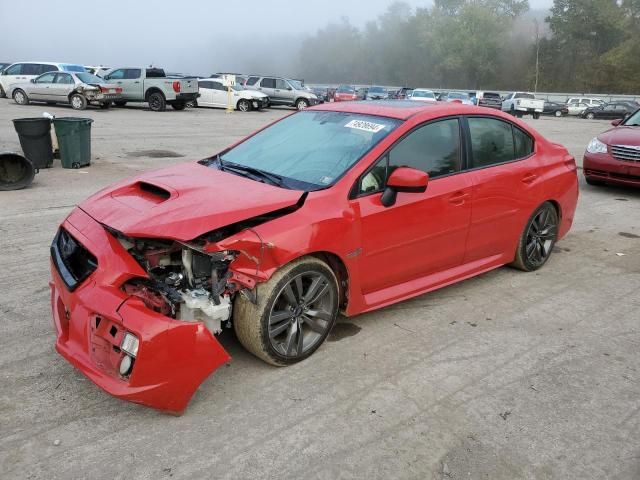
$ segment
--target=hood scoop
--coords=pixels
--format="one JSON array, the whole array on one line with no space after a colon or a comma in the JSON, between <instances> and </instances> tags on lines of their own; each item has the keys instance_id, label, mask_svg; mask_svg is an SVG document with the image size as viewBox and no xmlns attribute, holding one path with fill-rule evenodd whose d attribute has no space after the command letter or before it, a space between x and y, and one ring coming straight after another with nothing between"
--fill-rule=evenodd
<instances>
[{"instance_id":1,"label":"hood scoop","mask_svg":"<svg viewBox=\"0 0 640 480\"><path fill-rule=\"evenodd\" d=\"M122 187L111 192L111 197L115 200L136 210L140 211L144 211L151 207L158 205L170 199L173 195L178 196L177 192L171 192L168 188L143 181L140 181L135 183Z\"/></svg>"}]
</instances>

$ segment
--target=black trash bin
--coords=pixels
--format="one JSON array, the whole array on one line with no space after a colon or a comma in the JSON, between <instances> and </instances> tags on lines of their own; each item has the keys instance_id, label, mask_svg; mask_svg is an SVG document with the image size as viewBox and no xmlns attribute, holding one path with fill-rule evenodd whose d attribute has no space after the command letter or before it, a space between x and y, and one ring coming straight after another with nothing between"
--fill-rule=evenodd
<instances>
[{"instance_id":1,"label":"black trash bin","mask_svg":"<svg viewBox=\"0 0 640 480\"><path fill-rule=\"evenodd\" d=\"M24 157L15 153L8 152L6 153L0 153L0 191L12 190L16 190L24 188L28 186L32 183L36 171L32 163Z\"/></svg>"},{"instance_id":2,"label":"black trash bin","mask_svg":"<svg viewBox=\"0 0 640 480\"><path fill-rule=\"evenodd\" d=\"M25 118L13 120L15 130L18 134L22 149L26 158L30 160L34 167L38 169L51 167L53 163L53 150L51 138L51 121L47 118L40 117L36 118Z\"/></svg>"},{"instance_id":3,"label":"black trash bin","mask_svg":"<svg viewBox=\"0 0 640 480\"><path fill-rule=\"evenodd\" d=\"M91 155L91 125L93 120L89 118L62 117L53 119L54 125L59 147L59 154L63 168L79 168L85 166L90 165Z\"/></svg>"}]
</instances>

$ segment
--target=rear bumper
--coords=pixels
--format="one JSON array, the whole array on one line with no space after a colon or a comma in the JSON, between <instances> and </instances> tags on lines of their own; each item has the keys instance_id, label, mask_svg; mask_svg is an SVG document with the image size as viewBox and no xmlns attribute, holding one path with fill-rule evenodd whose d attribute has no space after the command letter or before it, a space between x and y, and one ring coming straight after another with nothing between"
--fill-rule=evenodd
<instances>
[{"instance_id":1,"label":"rear bumper","mask_svg":"<svg viewBox=\"0 0 640 480\"><path fill-rule=\"evenodd\" d=\"M104 228L77 208L63 224L64 228L98 259L98 269L72 292L66 287L52 258L51 302L53 321L56 334L55 349L94 383L113 396L168 412L179 413L185 409L201 382L218 367L231 358L201 322L187 322L174 320L147 309L141 301L127 296L119 287L123 280L139 273L131 258L124 257ZM133 333L139 340L139 348L129 375L123 377L119 372L119 365L126 354L119 349L125 332Z\"/></svg>"},{"instance_id":2,"label":"rear bumper","mask_svg":"<svg viewBox=\"0 0 640 480\"><path fill-rule=\"evenodd\" d=\"M595 154L585 153L583 160L583 173L588 179L610 183L640 187L640 162L626 161L617 160L608 153Z\"/></svg>"},{"instance_id":3,"label":"rear bumper","mask_svg":"<svg viewBox=\"0 0 640 480\"><path fill-rule=\"evenodd\" d=\"M196 92L194 93L180 93L176 94L176 96L175 101L180 102L185 102L196 100L200 95L200 94Z\"/></svg>"}]
</instances>

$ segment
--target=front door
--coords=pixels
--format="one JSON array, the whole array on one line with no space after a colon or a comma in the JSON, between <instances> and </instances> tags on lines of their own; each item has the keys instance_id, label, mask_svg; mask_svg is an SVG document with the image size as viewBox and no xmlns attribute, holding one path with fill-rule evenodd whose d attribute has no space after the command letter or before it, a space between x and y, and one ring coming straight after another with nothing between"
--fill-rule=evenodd
<instances>
[{"instance_id":1,"label":"front door","mask_svg":"<svg viewBox=\"0 0 640 480\"><path fill-rule=\"evenodd\" d=\"M56 73L51 72L41 75L35 79L34 78L33 84L27 87L27 94L31 100L51 101L55 101L55 97L52 91L53 84Z\"/></svg>"},{"instance_id":2,"label":"front door","mask_svg":"<svg viewBox=\"0 0 640 480\"><path fill-rule=\"evenodd\" d=\"M466 173L462 172L461 132L458 118L452 118L429 123L415 129L397 143L366 173L361 177L356 188L357 196L351 203L359 218L361 234L361 250L358 258L363 294L370 293L461 265L465 251L465 246L471 215L471 182ZM389 208L381 204L381 193L384 189L386 180L392 171L401 165L419 169L429 174L430 180L425 193L398 193L396 203Z\"/></svg>"}]
</instances>

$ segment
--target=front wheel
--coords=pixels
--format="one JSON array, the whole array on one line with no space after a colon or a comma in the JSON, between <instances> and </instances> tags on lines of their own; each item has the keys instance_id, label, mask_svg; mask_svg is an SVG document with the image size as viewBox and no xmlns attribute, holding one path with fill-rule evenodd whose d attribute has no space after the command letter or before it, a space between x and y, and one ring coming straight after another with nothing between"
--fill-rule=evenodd
<instances>
[{"instance_id":1,"label":"front wheel","mask_svg":"<svg viewBox=\"0 0 640 480\"><path fill-rule=\"evenodd\" d=\"M13 92L13 98L16 103L20 105L27 105L29 104L29 100L27 95L26 94L23 90L18 89Z\"/></svg>"},{"instance_id":2,"label":"front wheel","mask_svg":"<svg viewBox=\"0 0 640 480\"><path fill-rule=\"evenodd\" d=\"M251 110L251 104L248 100L244 99L240 99L237 105L237 109L242 112L247 112Z\"/></svg>"},{"instance_id":3,"label":"front wheel","mask_svg":"<svg viewBox=\"0 0 640 480\"><path fill-rule=\"evenodd\" d=\"M176 110L180 111L185 109L186 107L186 103L182 103L181 102L177 103L172 103L171 105L174 110Z\"/></svg>"},{"instance_id":4,"label":"front wheel","mask_svg":"<svg viewBox=\"0 0 640 480\"><path fill-rule=\"evenodd\" d=\"M558 111L555 111L554 115L557 117L561 117L562 116L562 112L560 110L556 110Z\"/></svg>"},{"instance_id":5,"label":"front wheel","mask_svg":"<svg viewBox=\"0 0 640 480\"><path fill-rule=\"evenodd\" d=\"M73 94L70 98L70 103L73 109L78 110L82 110L86 109L87 105L87 101L85 97L81 95L76 93L77 94Z\"/></svg>"},{"instance_id":6,"label":"front wheel","mask_svg":"<svg viewBox=\"0 0 640 480\"><path fill-rule=\"evenodd\" d=\"M322 261L314 257L307 256L294 261L278 270L268 281L256 287L257 304L253 303L242 295L237 296L234 308L234 329L239 340L248 351L268 363L278 366L293 364L310 356L325 341L337 318L339 303L338 282L332 270Z\"/></svg>"},{"instance_id":7,"label":"front wheel","mask_svg":"<svg viewBox=\"0 0 640 480\"><path fill-rule=\"evenodd\" d=\"M520 238L517 249L515 259L512 266L524 271L533 271L538 269L544 265L550 256L556 241L558 232L559 220L558 214L554 206L549 202L545 202L537 209L530 218Z\"/></svg>"},{"instance_id":8,"label":"front wheel","mask_svg":"<svg viewBox=\"0 0 640 480\"><path fill-rule=\"evenodd\" d=\"M585 117L590 120L593 120L595 117L594 113L590 112L588 113L587 113Z\"/></svg>"},{"instance_id":9,"label":"front wheel","mask_svg":"<svg viewBox=\"0 0 640 480\"><path fill-rule=\"evenodd\" d=\"M299 111L304 110L309 107L309 102L305 99L298 99L295 104L295 106Z\"/></svg>"}]
</instances>

